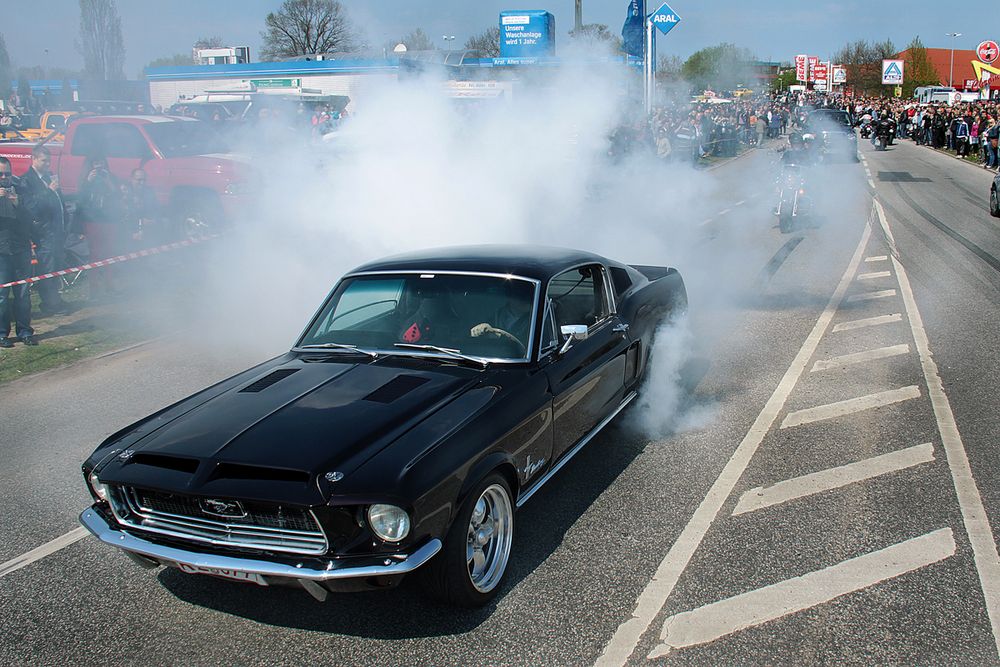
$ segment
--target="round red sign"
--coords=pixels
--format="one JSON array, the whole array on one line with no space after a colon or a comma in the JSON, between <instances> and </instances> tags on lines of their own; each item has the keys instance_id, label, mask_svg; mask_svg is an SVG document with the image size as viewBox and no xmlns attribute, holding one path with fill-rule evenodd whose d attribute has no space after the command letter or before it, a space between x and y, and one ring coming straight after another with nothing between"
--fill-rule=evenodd
<instances>
[{"instance_id":1,"label":"round red sign","mask_svg":"<svg viewBox=\"0 0 1000 667\"><path fill-rule=\"evenodd\" d=\"M996 41L990 40L982 41L977 48L977 55L979 60L987 64L990 64L997 60L1000 55L1000 47Z\"/></svg>"}]
</instances>

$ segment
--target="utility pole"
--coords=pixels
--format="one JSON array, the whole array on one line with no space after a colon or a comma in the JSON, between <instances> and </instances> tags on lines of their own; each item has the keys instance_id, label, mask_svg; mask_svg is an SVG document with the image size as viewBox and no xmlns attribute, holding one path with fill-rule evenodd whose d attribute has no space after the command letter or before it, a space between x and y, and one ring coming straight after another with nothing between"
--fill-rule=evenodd
<instances>
[{"instance_id":1,"label":"utility pole","mask_svg":"<svg viewBox=\"0 0 1000 667\"><path fill-rule=\"evenodd\" d=\"M582 11L582 0L575 0L575 25L574 29L578 34L581 29L583 24Z\"/></svg>"},{"instance_id":2,"label":"utility pole","mask_svg":"<svg viewBox=\"0 0 1000 667\"><path fill-rule=\"evenodd\" d=\"M956 38L962 35L962 33L947 33L946 36L952 37L951 57L949 79L949 87L953 87L953 80L954 58L954 48L955 38Z\"/></svg>"}]
</instances>

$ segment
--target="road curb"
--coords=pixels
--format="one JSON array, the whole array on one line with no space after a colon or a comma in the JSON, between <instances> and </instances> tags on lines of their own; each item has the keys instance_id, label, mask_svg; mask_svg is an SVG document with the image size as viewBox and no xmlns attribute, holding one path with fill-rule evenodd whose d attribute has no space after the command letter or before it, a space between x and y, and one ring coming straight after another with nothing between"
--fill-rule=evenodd
<instances>
[{"instance_id":1,"label":"road curb","mask_svg":"<svg viewBox=\"0 0 1000 667\"><path fill-rule=\"evenodd\" d=\"M985 168L976 164L971 163L964 159L958 158L945 149L936 148L929 146L921 146L913 145L918 148L926 148L932 151L948 157L962 163L978 172L995 176L996 174L995 170Z\"/></svg>"},{"instance_id":2,"label":"road curb","mask_svg":"<svg viewBox=\"0 0 1000 667\"><path fill-rule=\"evenodd\" d=\"M0 384L0 386L5 387L16 385L18 383L29 381L57 372L64 371L91 362L104 359L128 352L163 339L163 335L148 339L134 343L90 357L83 358L67 364L47 369L16 378Z\"/></svg>"}]
</instances>

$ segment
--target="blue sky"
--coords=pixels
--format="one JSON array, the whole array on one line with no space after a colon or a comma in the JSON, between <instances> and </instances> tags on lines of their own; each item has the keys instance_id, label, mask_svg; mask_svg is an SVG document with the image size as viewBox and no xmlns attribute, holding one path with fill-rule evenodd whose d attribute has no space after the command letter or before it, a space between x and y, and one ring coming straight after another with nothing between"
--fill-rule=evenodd
<instances>
[{"instance_id":1,"label":"blue sky","mask_svg":"<svg viewBox=\"0 0 1000 667\"><path fill-rule=\"evenodd\" d=\"M902 49L914 35L920 35L927 46L948 47L951 41L944 33L963 32L955 41L956 48L974 48L983 38L1000 39L1000 23L994 22L991 31L984 28L985 7L967 12L942 11L940 3L921 0L906 3L846 0L837 3L781 0L737 1L733 0L670 0L670 5L682 18L681 24L666 37L658 40L658 53L686 57L699 48L727 41L749 48L764 60L789 60L798 52L827 57L850 39L891 39ZM187 51L197 37L218 34L230 45L249 44L256 54L265 15L279 6L281 0L159 0L118 0L127 54L126 73L132 79L150 59ZM487 0L341 0L349 16L365 33L369 42L379 46L420 26L441 47L443 35L454 35L456 44L496 23L499 11L507 9L545 9L556 15L557 47L573 24L574 0L516 0L501 2ZM78 33L79 10L77 0L51 0L37 3L3 0L16 5L16 10L4 12L0 28L15 64L79 68L80 58L73 46ZM584 0L584 22L607 24L614 33L620 32L628 0ZM657 0L648 0L652 11Z\"/></svg>"}]
</instances>

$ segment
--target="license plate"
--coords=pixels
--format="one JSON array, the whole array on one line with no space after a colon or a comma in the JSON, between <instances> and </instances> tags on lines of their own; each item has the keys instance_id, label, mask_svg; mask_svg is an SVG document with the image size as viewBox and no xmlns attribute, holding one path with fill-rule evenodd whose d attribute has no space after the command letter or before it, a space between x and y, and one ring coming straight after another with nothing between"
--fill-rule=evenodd
<instances>
[{"instance_id":1,"label":"license plate","mask_svg":"<svg viewBox=\"0 0 1000 667\"><path fill-rule=\"evenodd\" d=\"M268 586L262 575L254 573L224 568L217 568L201 566L196 566L182 563L178 563L178 568L185 573L194 574L202 574L214 576L237 581L254 583L260 586Z\"/></svg>"}]
</instances>

